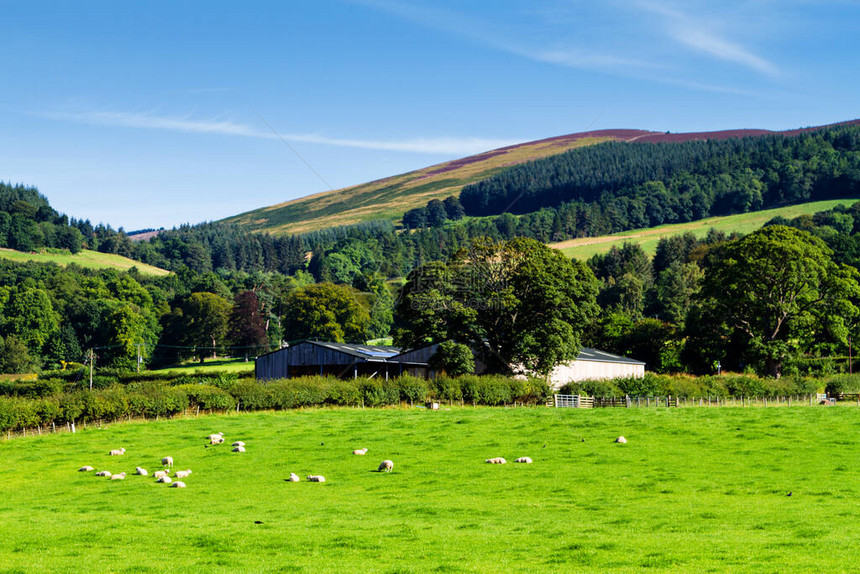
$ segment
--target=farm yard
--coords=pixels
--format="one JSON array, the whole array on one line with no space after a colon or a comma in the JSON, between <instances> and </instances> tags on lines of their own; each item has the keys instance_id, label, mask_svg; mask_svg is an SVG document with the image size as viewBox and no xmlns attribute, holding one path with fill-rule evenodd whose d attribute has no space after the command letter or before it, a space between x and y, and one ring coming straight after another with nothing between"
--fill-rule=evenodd
<instances>
[{"instance_id":1,"label":"farm yard","mask_svg":"<svg viewBox=\"0 0 860 574\"><path fill-rule=\"evenodd\" d=\"M633 571L642 568L681 571L841 571L860 561L858 513L860 488L860 408L799 406L782 408L578 409L456 407L436 411L414 408L365 409L347 408L248 413L118 424L0 442L2 461L0 570L7 572L68 571L346 572ZM169 454L178 469L193 469L183 490L156 483L151 475ZM93 476L99 469L129 474L122 482ZM209 445L208 435L223 431L225 444ZM393 472L376 472L381 460L393 460ZM233 441L246 442L246 453L230 452ZM137 465L149 469L150 477L132 475ZM310 474L325 476L325 484L305 481ZM492 457L505 457L508 465L485 464ZM300 475L301 483L286 482L291 472ZM94 472L77 472L83 464L95 466ZM111 449L127 449L122 456L109 456ZM534 464L512 463L526 455ZM351 454L367 447L365 457ZM628 444L613 442L621 434Z\"/></svg>"}]
</instances>

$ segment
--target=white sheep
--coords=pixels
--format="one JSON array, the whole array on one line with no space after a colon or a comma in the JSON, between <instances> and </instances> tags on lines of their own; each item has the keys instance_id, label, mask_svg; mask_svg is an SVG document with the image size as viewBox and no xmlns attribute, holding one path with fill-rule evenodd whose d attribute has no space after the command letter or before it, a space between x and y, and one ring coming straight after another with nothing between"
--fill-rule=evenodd
<instances>
[{"instance_id":1,"label":"white sheep","mask_svg":"<svg viewBox=\"0 0 860 574\"><path fill-rule=\"evenodd\" d=\"M385 460L380 463L380 464L378 468L378 472L386 471L387 472L391 472L393 468L393 461L389 460Z\"/></svg>"},{"instance_id":2,"label":"white sheep","mask_svg":"<svg viewBox=\"0 0 860 574\"><path fill-rule=\"evenodd\" d=\"M110 480L123 480L126 476L126 472L121 472L123 473L115 474L110 476Z\"/></svg>"},{"instance_id":3,"label":"white sheep","mask_svg":"<svg viewBox=\"0 0 860 574\"><path fill-rule=\"evenodd\" d=\"M168 476L163 476L158 478L157 482L160 483L170 484L173 480Z\"/></svg>"},{"instance_id":4,"label":"white sheep","mask_svg":"<svg viewBox=\"0 0 860 574\"><path fill-rule=\"evenodd\" d=\"M111 471L105 470L104 471L97 472L95 476L104 477L111 477L112 475Z\"/></svg>"},{"instance_id":5,"label":"white sheep","mask_svg":"<svg viewBox=\"0 0 860 574\"><path fill-rule=\"evenodd\" d=\"M168 477L169 473L169 472L165 470L160 470L162 471L156 471L153 476L157 479Z\"/></svg>"},{"instance_id":6,"label":"white sheep","mask_svg":"<svg viewBox=\"0 0 860 574\"><path fill-rule=\"evenodd\" d=\"M182 470L174 472L174 477L177 478L186 478L192 473L191 469L189 469L182 471Z\"/></svg>"},{"instance_id":7,"label":"white sheep","mask_svg":"<svg viewBox=\"0 0 860 574\"><path fill-rule=\"evenodd\" d=\"M296 474L295 473L291 473L289 478L287 480L291 482L298 482L300 481L300 477Z\"/></svg>"},{"instance_id":8,"label":"white sheep","mask_svg":"<svg viewBox=\"0 0 860 574\"><path fill-rule=\"evenodd\" d=\"M308 475L306 479L310 482L325 482L325 477L320 475Z\"/></svg>"},{"instance_id":9,"label":"white sheep","mask_svg":"<svg viewBox=\"0 0 860 574\"><path fill-rule=\"evenodd\" d=\"M110 455L113 456L120 456L125 454L126 450L127 449L123 448L119 448L121 449L115 449L110 451Z\"/></svg>"},{"instance_id":10,"label":"white sheep","mask_svg":"<svg viewBox=\"0 0 860 574\"><path fill-rule=\"evenodd\" d=\"M617 437L614 442L621 444L625 444L627 443L627 439L625 437L621 436Z\"/></svg>"},{"instance_id":11,"label":"white sheep","mask_svg":"<svg viewBox=\"0 0 860 574\"><path fill-rule=\"evenodd\" d=\"M84 466L80 468L77 470L80 472L89 472L94 470L94 467L90 466Z\"/></svg>"},{"instance_id":12,"label":"white sheep","mask_svg":"<svg viewBox=\"0 0 860 574\"><path fill-rule=\"evenodd\" d=\"M183 482L181 481L177 481L170 484L170 487L175 488L185 488L186 486L187 485Z\"/></svg>"},{"instance_id":13,"label":"white sheep","mask_svg":"<svg viewBox=\"0 0 860 574\"><path fill-rule=\"evenodd\" d=\"M530 464L534 461L529 457L521 457L516 459L514 462L517 463L521 463Z\"/></svg>"},{"instance_id":14,"label":"white sheep","mask_svg":"<svg viewBox=\"0 0 860 574\"><path fill-rule=\"evenodd\" d=\"M225 439L221 436L217 435L213 435L210 439L210 444L214 445L223 444Z\"/></svg>"},{"instance_id":15,"label":"white sheep","mask_svg":"<svg viewBox=\"0 0 860 574\"><path fill-rule=\"evenodd\" d=\"M167 456L162 458L161 462L163 467L172 467L174 463L173 458L169 456Z\"/></svg>"},{"instance_id":16,"label":"white sheep","mask_svg":"<svg viewBox=\"0 0 860 574\"><path fill-rule=\"evenodd\" d=\"M494 464L506 464L507 461L504 458L500 457L493 457L495 458L486 459L485 463Z\"/></svg>"},{"instance_id":17,"label":"white sheep","mask_svg":"<svg viewBox=\"0 0 860 574\"><path fill-rule=\"evenodd\" d=\"M148 471L144 468L140 467L136 467L135 474L143 476L148 476Z\"/></svg>"},{"instance_id":18,"label":"white sheep","mask_svg":"<svg viewBox=\"0 0 860 574\"><path fill-rule=\"evenodd\" d=\"M242 441L237 441L231 444L233 445L230 446L237 447L244 447L245 445L246 444Z\"/></svg>"},{"instance_id":19,"label":"white sheep","mask_svg":"<svg viewBox=\"0 0 860 574\"><path fill-rule=\"evenodd\" d=\"M233 447L232 452L244 453L245 451L245 447L243 446L238 446L234 448Z\"/></svg>"},{"instance_id":20,"label":"white sheep","mask_svg":"<svg viewBox=\"0 0 860 574\"><path fill-rule=\"evenodd\" d=\"M361 448L363 449L358 449L353 451L352 454L355 455L367 455L365 454L369 451L368 450L367 448Z\"/></svg>"}]
</instances>

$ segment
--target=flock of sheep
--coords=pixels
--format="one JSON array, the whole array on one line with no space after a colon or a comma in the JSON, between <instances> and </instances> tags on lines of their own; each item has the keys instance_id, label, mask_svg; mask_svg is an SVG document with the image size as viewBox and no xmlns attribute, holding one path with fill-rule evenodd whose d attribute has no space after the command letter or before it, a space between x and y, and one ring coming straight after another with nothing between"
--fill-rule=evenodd
<instances>
[{"instance_id":1,"label":"flock of sheep","mask_svg":"<svg viewBox=\"0 0 860 574\"><path fill-rule=\"evenodd\" d=\"M174 488L186 488L185 482L176 479L187 479L192 473L191 469L175 471L171 479L169 470L173 468L174 460L170 455L161 459L162 469L153 473L156 482L166 484ZM94 476L107 477L111 480L125 480L126 472L115 474L107 470L96 472ZM225 440L222 432L218 432L207 437L211 445L223 444ZM232 444L232 452L245 453L245 442L237 441ZM125 448L110 450L109 455L114 456L122 456L127 452ZM142 467L136 467L134 475L149 476L149 471ZM95 470L94 466L87 465L78 469L79 472L91 472Z\"/></svg>"},{"instance_id":2,"label":"flock of sheep","mask_svg":"<svg viewBox=\"0 0 860 574\"><path fill-rule=\"evenodd\" d=\"M172 456L167 456L161 459L162 469L152 474L158 483L164 483L176 488L186 488L185 482L173 479L187 479L192 473L192 469L180 470L174 472L173 478L169 475L174 463ZM95 476L107 477L111 480L124 480L126 476L125 472L114 474L107 470L96 472ZM219 445L225 442L223 432L218 432L207 437L211 445ZM394 464L392 460L383 460L377 468L377 472L392 472ZM232 444L232 452L245 453L245 442L237 441ZM507 460L499 456L484 460L490 464L506 464ZM307 482L325 482L325 477L321 475L307 475ZM122 456L127 452L125 448L110 450L110 456ZM149 473L145 468L137 467L134 474L148 477ZM353 450L352 455L364 456L369 452L367 448ZM529 464L533 462L530 457L519 457L513 462ZM296 474L291 472L287 482L300 482L300 477ZM79 472L91 472L96 469L92 466L87 465L79 468ZM627 439L620 435L614 442L621 444L627 444Z\"/></svg>"}]
</instances>

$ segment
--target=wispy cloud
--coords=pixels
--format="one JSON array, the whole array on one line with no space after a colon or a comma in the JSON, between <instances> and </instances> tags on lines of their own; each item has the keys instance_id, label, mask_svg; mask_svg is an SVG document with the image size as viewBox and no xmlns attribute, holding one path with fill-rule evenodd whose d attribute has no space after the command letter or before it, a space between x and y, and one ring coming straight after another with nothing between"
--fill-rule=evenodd
<instances>
[{"instance_id":1,"label":"wispy cloud","mask_svg":"<svg viewBox=\"0 0 860 574\"><path fill-rule=\"evenodd\" d=\"M333 137L317 134L301 134L281 132L276 134L244 124L220 119L195 119L190 116L169 117L150 113L107 111L88 111L86 112L40 114L46 117L62 120L101 126L176 131L180 132L236 136L264 139L279 139L278 136L288 141L314 144L396 152L450 155L470 155L513 144L519 142L512 140L490 139L471 137L423 138L419 137L405 140L371 140Z\"/></svg>"},{"instance_id":2,"label":"wispy cloud","mask_svg":"<svg viewBox=\"0 0 860 574\"><path fill-rule=\"evenodd\" d=\"M474 19L463 13L439 8L389 0L351 0L355 3L373 8L393 15L404 20L429 28L443 31L463 37L481 45L538 62L554 64L571 68L610 71L625 69L652 69L656 67L653 63L644 60L620 56L611 53L569 46L536 46L525 41L517 40L511 30L499 28L489 21Z\"/></svg>"},{"instance_id":3,"label":"wispy cloud","mask_svg":"<svg viewBox=\"0 0 860 574\"><path fill-rule=\"evenodd\" d=\"M779 74L777 66L768 60L756 54L736 41L732 41L709 28L706 23L668 6L654 2L639 2L641 7L665 18L667 23L666 30L669 36L679 43L718 59L738 64L770 76L775 76Z\"/></svg>"}]
</instances>

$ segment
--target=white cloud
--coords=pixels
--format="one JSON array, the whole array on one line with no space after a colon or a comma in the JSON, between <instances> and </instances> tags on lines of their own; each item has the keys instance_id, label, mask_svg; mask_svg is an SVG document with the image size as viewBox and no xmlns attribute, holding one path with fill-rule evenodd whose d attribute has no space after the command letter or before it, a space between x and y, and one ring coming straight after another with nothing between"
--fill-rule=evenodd
<instances>
[{"instance_id":1,"label":"white cloud","mask_svg":"<svg viewBox=\"0 0 860 574\"><path fill-rule=\"evenodd\" d=\"M764 58L755 54L747 48L736 42L730 40L711 29L703 22L679 11L662 4L651 2L640 2L640 7L662 16L667 20L666 30L669 36L679 43L719 59L739 64L770 76L778 75L779 71L776 65Z\"/></svg>"},{"instance_id":2,"label":"white cloud","mask_svg":"<svg viewBox=\"0 0 860 574\"><path fill-rule=\"evenodd\" d=\"M262 139L283 139L288 141L324 145L396 152L448 155L470 155L517 143L519 141L470 137L424 138L418 137L405 140L372 140L332 137L316 134L275 133L243 124L225 120L215 119L201 120L186 116L170 117L147 113L104 111L90 111L86 112L42 114L48 117L68 121L112 127L120 127L248 137Z\"/></svg>"}]
</instances>

